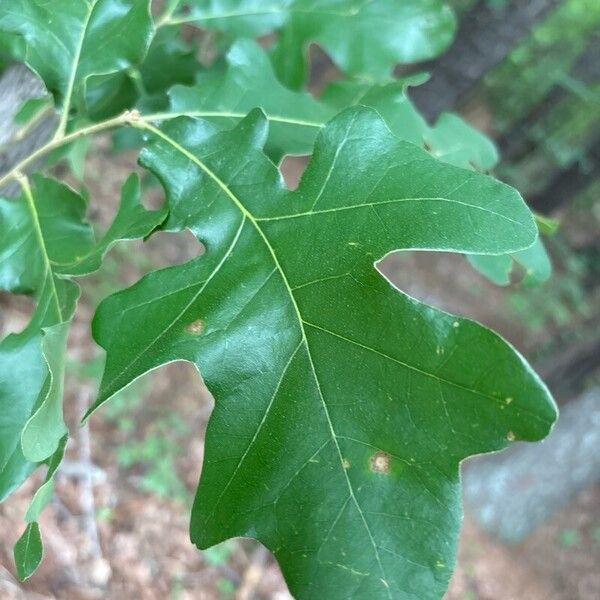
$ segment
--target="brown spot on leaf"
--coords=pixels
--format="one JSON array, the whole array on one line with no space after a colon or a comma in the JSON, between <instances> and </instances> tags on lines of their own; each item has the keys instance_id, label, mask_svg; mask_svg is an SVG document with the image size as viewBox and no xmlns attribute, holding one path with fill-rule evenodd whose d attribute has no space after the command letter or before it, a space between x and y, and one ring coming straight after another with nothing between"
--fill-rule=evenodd
<instances>
[{"instance_id":1,"label":"brown spot on leaf","mask_svg":"<svg viewBox=\"0 0 600 600\"><path fill-rule=\"evenodd\" d=\"M388 474L390 470L390 464L391 458L389 454L383 451L379 451L370 457L370 467L372 471L377 473Z\"/></svg>"},{"instance_id":2,"label":"brown spot on leaf","mask_svg":"<svg viewBox=\"0 0 600 600\"><path fill-rule=\"evenodd\" d=\"M186 325L186 331L194 335L199 335L203 332L204 328L204 321L200 319L198 319Z\"/></svg>"},{"instance_id":3,"label":"brown spot on leaf","mask_svg":"<svg viewBox=\"0 0 600 600\"><path fill-rule=\"evenodd\" d=\"M506 436L508 441L512 442L516 440L515 435L512 431L509 431Z\"/></svg>"}]
</instances>

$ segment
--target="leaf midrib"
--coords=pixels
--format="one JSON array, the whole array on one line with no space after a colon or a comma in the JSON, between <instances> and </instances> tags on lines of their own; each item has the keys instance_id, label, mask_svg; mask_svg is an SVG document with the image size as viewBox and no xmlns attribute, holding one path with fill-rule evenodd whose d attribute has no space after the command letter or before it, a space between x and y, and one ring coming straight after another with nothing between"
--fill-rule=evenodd
<instances>
[{"instance_id":1,"label":"leaf midrib","mask_svg":"<svg viewBox=\"0 0 600 600\"><path fill-rule=\"evenodd\" d=\"M34 232L40 249L44 265L44 274L45 280L49 281L51 288L51 294L55 304L58 318L61 323L64 320L52 267L50 259L45 242L38 213L36 208L32 190L27 179L23 177L21 184L28 208L32 219Z\"/></svg>"},{"instance_id":2,"label":"leaf midrib","mask_svg":"<svg viewBox=\"0 0 600 600\"><path fill-rule=\"evenodd\" d=\"M65 132L72 100L76 78L84 43L91 17L98 0L91 0L88 5L88 11L82 25L80 34L72 61L71 70L63 104L61 118L56 134L57 137L62 137Z\"/></svg>"},{"instance_id":3,"label":"leaf midrib","mask_svg":"<svg viewBox=\"0 0 600 600\"><path fill-rule=\"evenodd\" d=\"M446 202L465 206L471 209L485 212L519 226L524 229L527 229L524 224L507 216L492 210L486 207L474 205L469 203L447 197L440 196L434 197L411 198L413 197L391 199L375 203L363 203L359 204L305 212L301 213L294 213L272 217L262 218L257 218L257 221L264 222L291 219L329 213L334 213L363 208L370 208L405 202L412 202L433 201Z\"/></svg>"},{"instance_id":4,"label":"leaf midrib","mask_svg":"<svg viewBox=\"0 0 600 600\"><path fill-rule=\"evenodd\" d=\"M374 554L382 576L381 580L391 600L392 597L377 545L363 511L355 495L353 486L344 465L344 459L328 407L325 401L308 341L302 316L291 286L275 252L268 238L261 228L253 214L249 211L225 183L202 161L175 140L157 128L149 124L144 124L145 128L151 131L170 145L177 151L198 167L211 179L215 182L218 186L248 220L262 239L270 254L287 290L295 312L310 365L333 442L336 448L339 460L339 466L347 484L350 495L363 523L373 549Z\"/></svg>"},{"instance_id":5,"label":"leaf midrib","mask_svg":"<svg viewBox=\"0 0 600 600\"><path fill-rule=\"evenodd\" d=\"M154 121L169 120L181 117L228 118L241 119L247 116L248 112L241 112L221 110L191 110L189 111L165 112L148 115L142 118L149 121ZM325 121L312 121L279 115L269 114L263 107L262 109L265 113L267 120L288 125L296 125L318 129L322 129L325 125Z\"/></svg>"}]
</instances>

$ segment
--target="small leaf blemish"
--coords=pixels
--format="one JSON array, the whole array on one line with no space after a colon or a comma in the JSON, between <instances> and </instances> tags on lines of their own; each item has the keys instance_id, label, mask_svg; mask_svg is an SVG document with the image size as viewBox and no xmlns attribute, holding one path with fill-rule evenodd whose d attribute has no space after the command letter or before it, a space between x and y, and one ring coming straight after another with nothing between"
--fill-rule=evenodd
<instances>
[{"instance_id":1,"label":"small leaf blemish","mask_svg":"<svg viewBox=\"0 0 600 600\"><path fill-rule=\"evenodd\" d=\"M199 335L203 333L204 327L204 320L198 319L186 325L186 331L194 335Z\"/></svg>"},{"instance_id":2,"label":"small leaf blemish","mask_svg":"<svg viewBox=\"0 0 600 600\"><path fill-rule=\"evenodd\" d=\"M351 465L348 459L344 458L342 462L343 468L347 470L348 469L349 469Z\"/></svg>"},{"instance_id":3,"label":"small leaf blemish","mask_svg":"<svg viewBox=\"0 0 600 600\"><path fill-rule=\"evenodd\" d=\"M509 431L506 436L508 441L512 442L515 441L516 438L514 433L511 431Z\"/></svg>"},{"instance_id":4,"label":"small leaf blemish","mask_svg":"<svg viewBox=\"0 0 600 600\"><path fill-rule=\"evenodd\" d=\"M370 467L372 471L377 473L388 474L390 470L390 464L391 458L389 454L383 451L379 451L370 457Z\"/></svg>"}]
</instances>

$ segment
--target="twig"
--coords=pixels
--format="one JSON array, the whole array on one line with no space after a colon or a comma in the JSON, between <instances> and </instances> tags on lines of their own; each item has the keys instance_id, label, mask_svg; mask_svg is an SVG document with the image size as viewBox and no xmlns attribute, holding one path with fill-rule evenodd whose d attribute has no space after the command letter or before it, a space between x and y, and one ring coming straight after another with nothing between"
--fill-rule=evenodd
<instances>
[{"instance_id":1,"label":"twig","mask_svg":"<svg viewBox=\"0 0 600 600\"><path fill-rule=\"evenodd\" d=\"M95 515L95 504L93 492L93 480L91 469L86 469L82 474L80 481L81 490L80 494L81 520L82 528L86 534L89 542L88 551L89 558L96 559L101 558L102 554ZM86 422L78 428L76 436L79 461L83 464L91 465L91 454L89 430L89 424ZM86 385L78 395L78 414L83 416L88 409L90 393Z\"/></svg>"}]
</instances>

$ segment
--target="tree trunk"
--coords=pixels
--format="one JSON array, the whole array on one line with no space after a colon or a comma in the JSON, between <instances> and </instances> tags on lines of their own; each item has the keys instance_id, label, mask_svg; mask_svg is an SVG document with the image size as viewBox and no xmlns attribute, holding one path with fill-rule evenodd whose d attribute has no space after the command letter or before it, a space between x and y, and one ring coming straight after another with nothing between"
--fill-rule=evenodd
<instances>
[{"instance_id":1,"label":"tree trunk","mask_svg":"<svg viewBox=\"0 0 600 600\"><path fill-rule=\"evenodd\" d=\"M49 115L38 123L21 139L16 139L19 128L14 122L15 116L25 101L30 98L42 96L45 92L41 81L23 65L15 65L8 68L4 73L0 74L0 122L3 126L0 130L0 175L4 174L50 139L54 129L56 120L54 114ZM14 183L10 183L0 188L0 193L4 196L13 196L18 194L20 188ZM40 165L33 164L33 169Z\"/></svg>"},{"instance_id":2,"label":"tree trunk","mask_svg":"<svg viewBox=\"0 0 600 600\"><path fill-rule=\"evenodd\" d=\"M480 524L488 531L509 542L519 542L554 512L567 504L577 492L600 480L600 455L597 451L600 438L600 387L591 389L563 408L560 419L552 432L544 442L539 444L516 444L504 452L468 460L463 469L463 485L465 504Z\"/></svg>"},{"instance_id":3,"label":"tree trunk","mask_svg":"<svg viewBox=\"0 0 600 600\"><path fill-rule=\"evenodd\" d=\"M437 61L424 65L425 70L432 70L432 77L427 83L412 90L411 95L417 106L428 119L433 120L444 110L452 110L468 95L487 72L504 59L513 48L529 31L534 24L559 4L559 0L510 0L503 8L493 8L485 0L480 0L474 8L462 19L456 40L450 50Z\"/></svg>"}]
</instances>

